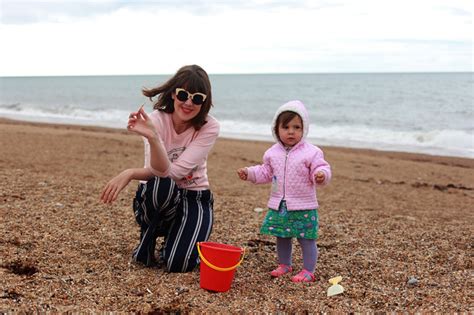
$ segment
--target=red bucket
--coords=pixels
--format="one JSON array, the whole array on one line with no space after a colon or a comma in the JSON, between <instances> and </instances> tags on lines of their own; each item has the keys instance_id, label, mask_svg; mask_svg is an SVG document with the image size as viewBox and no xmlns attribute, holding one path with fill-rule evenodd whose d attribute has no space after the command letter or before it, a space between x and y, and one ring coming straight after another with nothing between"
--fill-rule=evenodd
<instances>
[{"instance_id":1,"label":"red bucket","mask_svg":"<svg viewBox=\"0 0 474 315\"><path fill-rule=\"evenodd\" d=\"M225 292L230 289L234 276L235 270L243 261L245 252L243 248L236 247L229 245L210 242L197 242L197 248L201 262L200 267L200 287L210 291L221 292Z\"/></svg>"}]
</instances>

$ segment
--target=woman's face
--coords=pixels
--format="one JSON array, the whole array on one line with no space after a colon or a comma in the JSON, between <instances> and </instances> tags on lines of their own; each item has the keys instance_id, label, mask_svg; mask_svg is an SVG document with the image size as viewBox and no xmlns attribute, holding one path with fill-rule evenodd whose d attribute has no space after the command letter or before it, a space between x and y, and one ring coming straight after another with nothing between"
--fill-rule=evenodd
<instances>
[{"instance_id":1,"label":"woman's face","mask_svg":"<svg viewBox=\"0 0 474 315\"><path fill-rule=\"evenodd\" d=\"M188 91L188 94L190 97L183 101L177 98L176 92L172 92L172 98L174 102L174 109L173 116L178 123L185 123L189 122L198 115L201 109L202 105L198 105L193 103L191 95Z\"/></svg>"}]
</instances>

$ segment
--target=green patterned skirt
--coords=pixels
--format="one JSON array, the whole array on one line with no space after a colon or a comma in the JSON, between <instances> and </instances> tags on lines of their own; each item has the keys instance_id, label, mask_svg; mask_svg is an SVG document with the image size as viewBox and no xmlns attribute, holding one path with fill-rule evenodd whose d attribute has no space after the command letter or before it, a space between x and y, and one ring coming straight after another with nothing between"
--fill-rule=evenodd
<instances>
[{"instance_id":1,"label":"green patterned skirt","mask_svg":"<svg viewBox=\"0 0 474 315\"><path fill-rule=\"evenodd\" d=\"M309 210L303 210L287 211L286 202L282 201L279 206L279 210L269 209L267 213L260 231L263 234L265 234L283 238L293 238L316 239L318 238L318 230L319 222L317 209Z\"/></svg>"}]
</instances>

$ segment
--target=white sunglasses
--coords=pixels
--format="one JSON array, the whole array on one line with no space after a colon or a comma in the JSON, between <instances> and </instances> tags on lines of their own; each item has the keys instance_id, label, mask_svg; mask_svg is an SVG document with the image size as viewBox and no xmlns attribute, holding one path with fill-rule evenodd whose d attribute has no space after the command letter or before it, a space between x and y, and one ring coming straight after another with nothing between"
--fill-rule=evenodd
<instances>
[{"instance_id":1,"label":"white sunglasses","mask_svg":"<svg viewBox=\"0 0 474 315\"><path fill-rule=\"evenodd\" d=\"M196 105L202 105L206 99L208 95L198 92L193 94L182 88L176 88L175 92L178 100L184 102L188 100L189 99L193 100L191 101Z\"/></svg>"}]
</instances>

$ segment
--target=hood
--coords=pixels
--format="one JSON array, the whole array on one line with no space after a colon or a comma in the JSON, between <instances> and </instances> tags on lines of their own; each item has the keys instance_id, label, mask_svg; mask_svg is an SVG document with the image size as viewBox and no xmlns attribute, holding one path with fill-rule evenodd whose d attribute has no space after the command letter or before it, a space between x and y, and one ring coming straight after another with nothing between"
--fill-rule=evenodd
<instances>
[{"instance_id":1,"label":"hood","mask_svg":"<svg viewBox=\"0 0 474 315\"><path fill-rule=\"evenodd\" d=\"M305 106L301 101L297 100L293 100L284 104L278 108L274 116L272 123L272 133L275 140L278 142L280 141L274 131L277 119L280 114L285 111L289 111L297 113L302 119L303 125L303 133L302 140L306 139L309 129L309 116L308 112L305 107Z\"/></svg>"}]
</instances>

